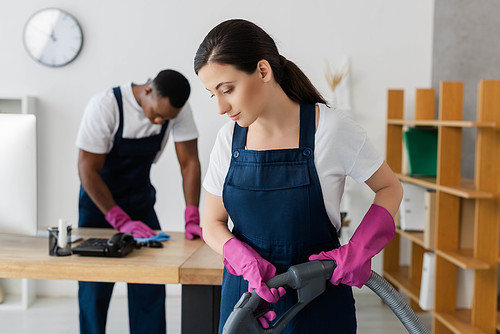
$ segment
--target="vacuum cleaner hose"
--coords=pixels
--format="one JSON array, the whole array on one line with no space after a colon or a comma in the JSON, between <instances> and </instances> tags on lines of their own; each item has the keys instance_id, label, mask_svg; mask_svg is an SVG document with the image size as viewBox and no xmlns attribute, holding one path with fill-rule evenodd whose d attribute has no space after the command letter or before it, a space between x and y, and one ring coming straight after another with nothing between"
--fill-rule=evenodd
<instances>
[{"instance_id":1,"label":"vacuum cleaner hose","mask_svg":"<svg viewBox=\"0 0 500 334\"><path fill-rule=\"evenodd\" d=\"M375 293L388 305L410 334L428 334L429 332L425 327L421 321L399 293L382 277L372 270L370 278L365 285L371 289Z\"/></svg>"},{"instance_id":2,"label":"vacuum cleaner hose","mask_svg":"<svg viewBox=\"0 0 500 334\"><path fill-rule=\"evenodd\" d=\"M254 292L243 294L224 325L223 334L278 334L282 332L292 318L311 301L325 291L326 283L331 276L336 266L335 261L312 261L292 266L284 273L270 279L266 284L271 288L286 286L297 291L298 301L285 314L280 317L272 327L266 329L262 328L256 318L255 312L263 300ZM410 334L429 334L429 332L400 294L383 278L372 270L371 276L365 285L375 293L388 305Z\"/></svg>"}]
</instances>

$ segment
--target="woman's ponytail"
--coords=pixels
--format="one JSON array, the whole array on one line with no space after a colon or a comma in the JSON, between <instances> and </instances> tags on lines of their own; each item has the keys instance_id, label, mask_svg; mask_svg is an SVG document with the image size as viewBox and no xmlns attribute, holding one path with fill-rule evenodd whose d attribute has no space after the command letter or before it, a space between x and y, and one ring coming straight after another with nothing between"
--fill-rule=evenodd
<instances>
[{"instance_id":1,"label":"woman's ponytail","mask_svg":"<svg viewBox=\"0 0 500 334\"><path fill-rule=\"evenodd\" d=\"M275 75L276 80L290 99L298 103L306 104L317 103L322 103L327 104L325 100L308 78L298 66L291 61L287 60L284 56L280 55L280 68Z\"/></svg>"}]
</instances>

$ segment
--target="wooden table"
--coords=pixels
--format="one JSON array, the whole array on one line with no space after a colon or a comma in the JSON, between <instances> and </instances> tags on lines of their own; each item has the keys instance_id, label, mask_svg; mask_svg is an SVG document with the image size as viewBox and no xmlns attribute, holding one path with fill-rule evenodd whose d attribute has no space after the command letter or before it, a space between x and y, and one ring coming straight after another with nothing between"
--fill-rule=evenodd
<instances>
[{"instance_id":1,"label":"wooden table","mask_svg":"<svg viewBox=\"0 0 500 334\"><path fill-rule=\"evenodd\" d=\"M146 248L136 249L124 258L86 257L77 255L57 257L48 255L48 240L44 238L7 236L2 236L0 243L0 277L9 278L21 278L92 281L163 284L180 284L180 266L204 244L199 240L190 241L184 238L184 234L180 232L167 232L172 237L169 241L164 243L164 248ZM73 234L81 235L85 238L93 237L108 238L117 231L109 229L80 228L72 230Z\"/></svg>"},{"instance_id":2,"label":"wooden table","mask_svg":"<svg viewBox=\"0 0 500 334\"><path fill-rule=\"evenodd\" d=\"M182 334L206 332L209 327L216 333L220 303L220 287L222 280L222 257L213 251L200 240L186 240L183 232L165 232L172 237L162 248L146 248L136 249L124 258L89 257L75 255L62 257L48 256L48 238L30 237L0 236L0 278L17 278L117 282L160 284L182 284ZM87 238L91 237L106 238L117 232L111 229L76 228L71 233ZM191 320L195 313L198 324Z\"/></svg>"},{"instance_id":3,"label":"wooden table","mask_svg":"<svg viewBox=\"0 0 500 334\"><path fill-rule=\"evenodd\" d=\"M222 275L223 271L222 256L213 251L208 245L202 244L182 265L180 269L180 284L216 285L219 286L222 284Z\"/></svg>"}]
</instances>

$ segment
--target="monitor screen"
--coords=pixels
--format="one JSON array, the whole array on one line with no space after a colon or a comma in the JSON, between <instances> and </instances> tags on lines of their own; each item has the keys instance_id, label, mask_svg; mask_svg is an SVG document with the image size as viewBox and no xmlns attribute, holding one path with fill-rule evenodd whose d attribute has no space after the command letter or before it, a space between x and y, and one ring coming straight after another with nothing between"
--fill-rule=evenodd
<instances>
[{"instance_id":1,"label":"monitor screen","mask_svg":"<svg viewBox=\"0 0 500 334\"><path fill-rule=\"evenodd\" d=\"M31 114L0 114L0 234L10 234L36 236L37 231L37 174L36 151L36 117Z\"/></svg>"}]
</instances>

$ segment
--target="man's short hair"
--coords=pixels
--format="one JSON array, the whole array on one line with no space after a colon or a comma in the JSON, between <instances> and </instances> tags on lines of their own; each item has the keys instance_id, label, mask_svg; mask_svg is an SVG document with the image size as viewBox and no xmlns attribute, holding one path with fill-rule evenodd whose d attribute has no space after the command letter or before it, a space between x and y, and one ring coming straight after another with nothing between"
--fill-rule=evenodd
<instances>
[{"instance_id":1,"label":"man's short hair","mask_svg":"<svg viewBox=\"0 0 500 334\"><path fill-rule=\"evenodd\" d=\"M154 87L162 97L168 97L172 106L176 108L182 108L186 102L189 97L190 93L190 85L187 79L180 73L174 70L169 69L160 71L155 78L152 83Z\"/></svg>"}]
</instances>

